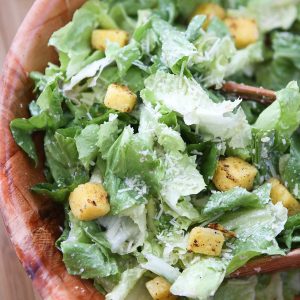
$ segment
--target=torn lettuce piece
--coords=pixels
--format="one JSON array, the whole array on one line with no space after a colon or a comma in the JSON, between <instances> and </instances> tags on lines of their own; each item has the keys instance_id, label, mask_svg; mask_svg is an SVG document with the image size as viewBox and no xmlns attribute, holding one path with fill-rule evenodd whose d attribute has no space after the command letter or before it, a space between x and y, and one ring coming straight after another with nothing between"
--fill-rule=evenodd
<instances>
[{"instance_id":1,"label":"torn lettuce piece","mask_svg":"<svg viewBox=\"0 0 300 300\"><path fill-rule=\"evenodd\" d=\"M92 31L98 27L109 29L118 28L115 22L108 14L108 8L107 3L92 0L86 2L81 8L76 11L71 22L57 31L53 33L49 41L49 45L54 46L58 51L63 53L67 59L67 64L66 72L67 78L70 78L81 70L87 64L86 60L92 51L90 42Z\"/></svg>"},{"instance_id":2,"label":"torn lettuce piece","mask_svg":"<svg viewBox=\"0 0 300 300\"><path fill-rule=\"evenodd\" d=\"M84 168L79 159L78 152L76 147L75 136L78 132L78 128L74 127L70 127L63 129L59 129L53 134L49 132L45 135L44 145L45 153L47 161L47 165L56 184L61 187L72 185L76 185L87 182L89 179L89 175L86 169Z\"/></svg>"},{"instance_id":3,"label":"torn lettuce piece","mask_svg":"<svg viewBox=\"0 0 300 300\"><path fill-rule=\"evenodd\" d=\"M193 299L206 300L211 296L213 296L223 280L225 275L225 264L220 259L208 258L202 258L200 261L196 262L185 269L182 273L172 285L170 290L172 294L180 296L188 297Z\"/></svg>"},{"instance_id":4,"label":"torn lettuce piece","mask_svg":"<svg viewBox=\"0 0 300 300\"><path fill-rule=\"evenodd\" d=\"M147 260L147 262L141 264L141 267L152 272L157 275L163 277L171 283L173 283L180 275L181 274L178 268L176 268L167 263L164 259L158 257L152 254L147 254L147 253L143 255Z\"/></svg>"},{"instance_id":5,"label":"torn lettuce piece","mask_svg":"<svg viewBox=\"0 0 300 300\"><path fill-rule=\"evenodd\" d=\"M255 288L257 284L257 276L253 276L245 279L230 279L223 283L217 291L214 297L214 300L224 300L222 299L231 300L235 300L241 298L244 300L251 300L256 299L255 296Z\"/></svg>"},{"instance_id":6,"label":"torn lettuce piece","mask_svg":"<svg viewBox=\"0 0 300 300\"><path fill-rule=\"evenodd\" d=\"M261 113L258 118L253 127L259 130L265 131L272 130L276 130L283 138L287 139L286 143L293 133L298 127L300 123L300 97L299 88L296 82L294 81L288 84L286 88L283 89L276 93L276 101L274 102Z\"/></svg>"},{"instance_id":7,"label":"torn lettuce piece","mask_svg":"<svg viewBox=\"0 0 300 300\"><path fill-rule=\"evenodd\" d=\"M196 49L194 45L188 40L183 32L179 31L174 27L167 22L163 20L155 17L152 21L152 25L153 29L160 39L162 52L161 55L162 62L176 74L180 73L181 66L184 62L188 62L196 53Z\"/></svg>"},{"instance_id":8,"label":"torn lettuce piece","mask_svg":"<svg viewBox=\"0 0 300 300\"><path fill-rule=\"evenodd\" d=\"M146 271L143 269L139 267L134 267L136 268L129 269L123 272L121 276L121 278L118 284L114 287L112 291L106 295L105 299L108 300L125 300L127 296L141 278Z\"/></svg>"},{"instance_id":9,"label":"torn lettuce piece","mask_svg":"<svg viewBox=\"0 0 300 300\"><path fill-rule=\"evenodd\" d=\"M243 188L237 187L225 192L217 192L212 194L203 209L203 214L209 216L214 216L225 213L228 211L243 207L253 208L257 208L264 207L270 200L270 196L271 184L264 184L252 192L249 192Z\"/></svg>"},{"instance_id":10,"label":"torn lettuce piece","mask_svg":"<svg viewBox=\"0 0 300 300\"><path fill-rule=\"evenodd\" d=\"M161 194L163 198L170 207L181 216L184 216L196 220L199 216L199 215L194 207L189 203L187 198L182 198L183 202L179 202L182 197L200 193L205 187L205 183L202 176L197 169L195 159L193 156L189 157L188 155L177 152L171 152L162 159L163 168L165 173L161 183L162 187Z\"/></svg>"},{"instance_id":11,"label":"torn lettuce piece","mask_svg":"<svg viewBox=\"0 0 300 300\"><path fill-rule=\"evenodd\" d=\"M237 108L241 100L230 101L226 101L219 103L214 103L198 83L191 79L158 71L157 73L147 78L145 82L145 89L141 91L141 96L144 102L149 102L153 105L162 104L170 110L178 113L183 116L184 121L187 125L191 125L195 124L201 133L206 134L207 139L220 138L228 141L231 148L241 148L245 147L249 144L251 135L250 127L242 110Z\"/></svg>"},{"instance_id":12,"label":"torn lettuce piece","mask_svg":"<svg viewBox=\"0 0 300 300\"><path fill-rule=\"evenodd\" d=\"M282 169L280 173L282 180L291 193L298 199L300 199L300 147L299 136L298 134L294 134L291 139L290 152L286 157L285 156L286 160L282 165ZM281 161L282 163L283 158L282 156Z\"/></svg>"},{"instance_id":13,"label":"torn lettuce piece","mask_svg":"<svg viewBox=\"0 0 300 300\"><path fill-rule=\"evenodd\" d=\"M237 269L253 257L263 254L274 255L285 255L284 251L280 249L275 239L278 234L282 231L287 220L287 209L283 207L281 201L275 205L268 203L264 208L255 208L239 210L235 212L227 213L217 221L224 226L228 230L234 231L237 237L231 244L232 253L229 259L229 264L226 271L229 274Z\"/></svg>"},{"instance_id":14,"label":"torn lettuce piece","mask_svg":"<svg viewBox=\"0 0 300 300\"><path fill-rule=\"evenodd\" d=\"M279 58L259 64L256 69L255 72L256 81L258 86L262 86L265 88L271 89L276 91L285 88L288 83L292 81L297 81L299 85L300 72L290 60L283 58Z\"/></svg>"},{"instance_id":15,"label":"torn lettuce piece","mask_svg":"<svg viewBox=\"0 0 300 300\"><path fill-rule=\"evenodd\" d=\"M112 114L110 114L110 118L109 122L104 122L104 123L100 125L98 135L98 140L96 144L103 159L107 159L108 152L110 148L118 137L119 133L119 129L118 126L119 122L117 118L119 116Z\"/></svg>"},{"instance_id":16,"label":"torn lettuce piece","mask_svg":"<svg viewBox=\"0 0 300 300\"><path fill-rule=\"evenodd\" d=\"M226 72L225 76L226 78L237 73L241 72L247 75L247 76L251 76L253 74L254 70L254 64L258 63L263 61L264 57L263 56L263 44L260 40L257 43L251 44L245 48L236 51L226 68Z\"/></svg>"},{"instance_id":17,"label":"torn lettuce piece","mask_svg":"<svg viewBox=\"0 0 300 300\"><path fill-rule=\"evenodd\" d=\"M299 51L300 49L300 37L299 35L288 32L275 32L272 36L272 47L274 51L274 59L284 59L292 61L294 65L295 65L297 69L300 69L300 61L299 63L300 57Z\"/></svg>"},{"instance_id":18,"label":"torn lettuce piece","mask_svg":"<svg viewBox=\"0 0 300 300\"><path fill-rule=\"evenodd\" d=\"M34 161L37 166L38 159L34 143L31 136L33 132L38 131L49 129L56 129L63 126L67 123L68 119L64 117L62 107L62 97L59 92L57 87L55 87L55 83L50 84L52 85L47 85L40 95L36 101L31 103L31 109L32 115L29 119L22 118L18 118L11 121L10 126L11 131L14 138L17 144L27 153L30 158L34 160Z\"/></svg>"},{"instance_id":19,"label":"torn lettuce piece","mask_svg":"<svg viewBox=\"0 0 300 300\"><path fill-rule=\"evenodd\" d=\"M78 157L79 159L82 163L85 168L85 169L89 170L90 164L96 159L97 155L98 149L96 145L98 139L99 125L93 124L86 126L77 137L75 137L76 146L78 153Z\"/></svg>"},{"instance_id":20,"label":"torn lettuce piece","mask_svg":"<svg viewBox=\"0 0 300 300\"><path fill-rule=\"evenodd\" d=\"M206 19L206 16L204 15L197 15L193 17L189 24L185 33L187 39L191 42L193 42L199 38L203 32L203 31L201 32L202 27Z\"/></svg>"},{"instance_id":21,"label":"torn lettuce piece","mask_svg":"<svg viewBox=\"0 0 300 300\"><path fill-rule=\"evenodd\" d=\"M64 92L72 90L75 86L85 79L93 77L97 74L97 77L99 77L104 69L105 68L113 62L112 58L104 57L103 58L104 54L103 53L100 59L96 60L82 68L78 73L73 76L72 77L68 83L65 83L63 88ZM89 84L90 88L94 84Z\"/></svg>"},{"instance_id":22,"label":"torn lettuce piece","mask_svg":"<svg viewBox=\"0 0 300 300\"><path fill-rule=\"evenodd\" d=\"M140 246L142 246L147 236L146 219L146 214L145 205L139 205L128 209L123 211L116 216L104 216L96 221L107 230L104 233L105 236L110 245L110 248L113 253L117 253L122 255L134 252Z\"/></svg>"},{"instance_id":23,"label":"torn lettuce piece","mask_svg":"<svg viewBox=\"0 0 300 300\"><path fill-rule=\"evenodd\" d=\"M222 86L225 76L226 72L229 67L230 60L234 57L236 50L233 42L229 35L222 37L217 36L214 32L206 33L201 36L194 43L197 49L197 54L192 57L192 66L191 68L192 72L196 72L196 77L198 77L200 82L206 87L216 86L218 89Z\"/></svg>"},{"instance_id":24,"label":"torn lettuce piece","mask_svg":"<svg viewBox=\"0 0 300 300\"><path fill-rule=\"evenodd\" d=\"M79 135L75 137L76 145L77 150L79 155L79 159L82 163L85 169L89 170L90 166L95 164L95 161L100 151L102 158L106 159L108 151L117 138L119 134L119 130L118 125L119 124L118 115L109 114L109 120L100 125L96 124L91 124L82 129ZM112 119L116 117L113 121Z\"/></svg>"},{"instance_id":25,"label":"torn lettuce piece","mask_svg":"<svg viewBox=\"0 0 300 300\"><path fill-rule=\"evenodd\" d=\"M292 216L289 216L286 223L284 227L284 231L281 234L279 238L280 241L284 242L288 249L291 249L293 243L300 243L300 213L297 214Z\"/></svg>"},{"instance_id":26,"label":"torn lettuce piece","mask_svg":"<svg viewBox=\"0 0 300 300\"><path fill-rule=\"evenodd\" d=\"M70 230L66 239L60 243L60 247L63 254L63 260L69 273L73 275L80 275L82 278L87 279L99 277L105 277L119 273L117 263L114 257L110 252L109 245L99 227L95 222L83 222L76 219L71 212L68 214L69 220Z\"/></svg>"},{"instance_id":27,"label":"torn lettuce piece","mask_svg":"<svg viewBox=\"0 0 300 300\"><path fill-rule=\"evenodd\" d=\"M111 60L116 62L119 71L120 77L123 77L135 61L139 60L141 57L141 53L139 48L139 44L133 40L132 42L127 45L123 47L121 47L117 44L113 43L110 43L106 49L105 53L107 58Z\"/></svg>"}]
</instances>

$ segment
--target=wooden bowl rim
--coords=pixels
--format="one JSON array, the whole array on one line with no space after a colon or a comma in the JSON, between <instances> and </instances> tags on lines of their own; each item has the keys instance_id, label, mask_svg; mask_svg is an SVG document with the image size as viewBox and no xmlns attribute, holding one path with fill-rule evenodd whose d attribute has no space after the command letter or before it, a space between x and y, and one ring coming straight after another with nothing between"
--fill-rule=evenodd
<instances>
[{"instance_id":1,"label":"wooden bowl rim","mask_svg":"<svg viewBox=\"0 0 300 300\"><path fill-rule=\"evenodd\" d=\"M44 221L36 220L38 227L34 228L23 228L25 232L19 232L14 224L29 225L23 223L22 218L25 212L19 207L16 201L27 202L26 195L23 195L13 181L10 171L21 162L27 169L34 168L20 148L12 145L12 137L8 128L9 121L16 116L7 108L7 104L12 105L18 99L16 94L16 86L22 86L26 94L29 88L25 85L28 83L27 72L23 65L27 58L21 55L23 42L26 42L26 33L37 28L32 28L33 25L41 28L51 21L48 17L44 17L33 22L35 16L39 15L50 5L53 10L58 9L61 5L66 8L60 12L61 15L52 16L52 18L61 18L65 24L72 14L73 8L70 7L70 1L66 0L52 0L49 4L49 0L37 0L31 8L19 29L5 60L3 70L0 79L0 116L2 120L0 122L0 132L4 133L0 142L0 207L4 222L18 257L28 274L32 279L35 287L44 299L103 299L89 281L82 280L77 277L69 275L61 260L57 268L61 273L56 273L50 264L43 262L39 254L35 240L27 237L35 237L38 232L38 238L42 238L43 232L49 234L53 238L53 231ZM252 261L231 275L233 277L247 276L262 272L273 272L283 267L286 268L300 268L300 249L296 249L284 257L262 257ZM51 255L55 256L60 255L57 249L53 250L54 245L46 245L52 249ZM16 202L16 207L8 207L10 202L12 203ZM72 2L83 3L85 0L73 0ZM39 212L35 212L34 216L37 217ZM10 147L14 147L13 151ZM11 218L15 218L12 222ZM37 266L36 269L32 266Z\"/></svg>"}]
</instances>

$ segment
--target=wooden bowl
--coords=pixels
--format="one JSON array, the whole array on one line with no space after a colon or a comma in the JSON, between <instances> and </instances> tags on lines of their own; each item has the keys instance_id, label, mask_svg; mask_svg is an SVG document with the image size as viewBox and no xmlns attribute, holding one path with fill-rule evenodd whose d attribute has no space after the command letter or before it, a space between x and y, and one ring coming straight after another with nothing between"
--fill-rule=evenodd
<instances>
[{"instance_id":1,"label":"wooden bowl","mask_svg":"<svg viewBox=\"0 0 300 300\"><path fill-rule=\"evenodd\" d=\"M28 117L27 105L33 99L32 90L32 84L28 77L28 72L35 70L43 71L49 61L56 62L57 58L55 51L46 46L50 35L69 21L75 9L81 5L85 0L37 0L32 7L20 28L9 51L5 61L0 83L0 130L1 134L0 147L0 207L7 230L17 254L27 273L31 278L35 287L44 299L66 300L71 299L103 299L90 282L68 274L63 263L61 254L54 246L55 241L60 234L63 218L62 208L58 206L48 199L33 194L28 190L33 184L43 181L42 163L37 169L23 152L15 143L9 129L9 124L12 119L19 117ZM283 267L299 267L299 250L288 256L291 258L265 258L258 260L263 271L274 271ZM239 274L237 271L234 275L251 275L258 266L257 263L251 263L247 267L243 267ZM294 263L298 256L298 264ZM40 156L43 152L41 147Z\"/></svg>"}]
</instances>

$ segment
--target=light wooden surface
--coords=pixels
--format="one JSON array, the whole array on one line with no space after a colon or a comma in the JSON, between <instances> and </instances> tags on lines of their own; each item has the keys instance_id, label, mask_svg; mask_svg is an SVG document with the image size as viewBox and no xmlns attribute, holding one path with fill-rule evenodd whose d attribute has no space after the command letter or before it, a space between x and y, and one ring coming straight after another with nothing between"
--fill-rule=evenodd
<instances>
[{"instance_id":1,"label":"light wooden surface","mask_svg":"<svg viewBox=\"0 0 300 300\"><path fill-rule=\"evenodd\" d=\"M40 298L34 291L31 284L31 280L27 276L23 268L19 262L15 254L11 244L7 236L2 219L0 216L0 300L39 300ZM17 29L34 0L0 0L0 69L2 68L3 60Z\"/></svg>"}]
</instances>

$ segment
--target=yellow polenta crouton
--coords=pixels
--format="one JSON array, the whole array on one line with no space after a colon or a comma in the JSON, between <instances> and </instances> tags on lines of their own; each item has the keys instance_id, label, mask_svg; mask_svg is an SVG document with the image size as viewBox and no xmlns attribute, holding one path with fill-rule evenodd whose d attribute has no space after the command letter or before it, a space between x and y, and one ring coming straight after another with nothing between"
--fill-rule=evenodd
<instances>
[{"instance_id":1,"label":"yellow polenta crouton","mask_svg":"<svg viewBox=\"0 0 300 300\"><path fill-rule=\"evenodd\" d=\"M188 242L188 250L197 253L199 253L212 256L220 256L223 244L224 244L225 239L223 233L220 231L208 228L200 227L194 227L191 231L189 235Z\"/></svg>"},{"instance_id":2,"label":"yellow polenta crouton","mask_svg":"<svg viewBox=\"0 0 300 300\"><path fill-rule=\"evenodd\" d=\"M106 49L108 42L118 43L121 47L125 46L128 42L128 34L127 32L122 30L108 29L97 29L92 32L92 34L91 43L93 48L96 49L104 51Z\"/></svg>"},{"instance_id":3,"label":"yellow polenta crouton","mask_svg":"<svg viewBox=\"0 0 300 300\"><path fill-rule=\"evenodd\" d=\"M106 215L110 210L110 206L108 201L108 197L107 193L104 188L101 184L92 183L88 182L80 185L76 188L71 193L69 197L69 202L71 210L73 214L76 218L80 220L85 221L93 220L99 217Z\"/></svg>"},{"instance_id":4,"label":"yellow polenta crouton","mask_svg":"<svg viewBox=\"0 0 300 300\"><path fill-rule=\"evenodd\" d=\"M224 21L228 28L235 42L236 47L239 48L244 48L249 45L256 42L257 41L259 37L259 33L257 25L255 20L253 19L245 18L239 17L241 18L226 18Z\"/></svg>"},{"instance_id":5,"label":"yellow polenta crouton","mask_svg":"<svg viewBox=\"0 0 300 300\"><path fill-rule=\"evenodd\" d=\"M241 187L250 190L253 188L253 184L255 177L257 173L257 169L253 166L247 162L239 158L235 157L227 157L227 158L219 160L213 179L213 182L218 190L222 191L226 191L231 189L235 187Z\"/></svg>"},{"instance_id":6,"label":"yellow polenta crouton","mask_svg":"<svg viewBox=\"0 0 300 300\"><path fill-rule=\"evenodd\" d=\"M274 205L278 202L282 202L283 206L287 208L288 210L288 214L291 215L295 214L300 212L300 204L293 196L283 184L281 184L279 180L275 178L272 178L268 181L270 182L272 186L271 191L271 199Z\"/></svg>"},{"instance_id":7,"label":"yellow polenta crouton","mask_svg":"<svg viewBox=\"0 0 300 300\"><path fill-rule=\"evenodd\" d=\"M170 288L171 286L169 282L162 277L158 276L151 280L146 283L146 287L149 292L151 296L154 300L175 300L178 298L170 293Z\"/></svg>"},{"instance_id":8,"label":"yellow polenta crouton","mask_svg":"<svg viewBox=\"0 0 300 300\"><path fill-rule=\"evenodd\" d=\"M105 97L104 102L105 106L117 110L121 112L131 112L133 109L135 105L137 100L137 96L125 86L116 84L110 84L108 87Z\"/></svg>"}]
</instances>

